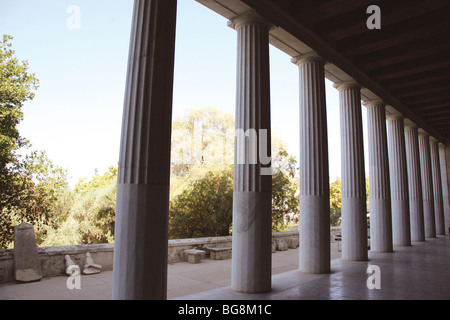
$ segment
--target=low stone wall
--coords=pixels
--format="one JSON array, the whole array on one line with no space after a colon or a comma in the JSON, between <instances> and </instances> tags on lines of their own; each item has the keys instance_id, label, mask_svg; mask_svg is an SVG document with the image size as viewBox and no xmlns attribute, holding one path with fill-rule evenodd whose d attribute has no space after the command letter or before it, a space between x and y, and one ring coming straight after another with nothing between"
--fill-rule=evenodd
<instances>
[{"instance_id":1,"label":"low stone wall","mask_svg":"<svg viewBox=\"0 0 450 320\"><path fill-rule=\"evenodd\" d=\"M83 270L86 253L90 251L93 261L97 264L102 265L102 270L112 270L113 266L113 258L114 244L93 244L91 245L57 246L51 247L39 247L38 251L43 277L49 277L63 275L65 274L65 255L70 255L75 263ZM225 236L223 237L212 237L169 240L168 247L168 264L187 261L184 251L190 249L199 249L204 250L209 254L206 248L211 247L232 247L232 236ZM272 252L287 250L290 248L297 248L299 244L299 240L298 231L289 231L285 232L277 232L272 234ZM0 250L0 283L10 282L14 281L14 250L10 249L6 250ZM331 241L333 242L335 238L335 234L340 233L340 227L332 227L330 231Z\"/></svg>"},{"instance_id":2,"label":"low stone wall","mask_svg":"<svg viewBox=\"0 0 450 320\"><path fill-rule=\"evenodd\" d=\"M70 255L75 263L79 265L81 271L83 269L87 251L88 253L89 251L94 262L102 265L102 270L112 270L113 262L113 256L114 244L92 244L90 245L56 246L52 247L38 247L38 253L43 277L50 277L64 275L66 267L65 262L65 255ZM14 276L14 250L10 249L11 250L0 250L0 283L15 281Z\"/></svg>"}]
</instances>

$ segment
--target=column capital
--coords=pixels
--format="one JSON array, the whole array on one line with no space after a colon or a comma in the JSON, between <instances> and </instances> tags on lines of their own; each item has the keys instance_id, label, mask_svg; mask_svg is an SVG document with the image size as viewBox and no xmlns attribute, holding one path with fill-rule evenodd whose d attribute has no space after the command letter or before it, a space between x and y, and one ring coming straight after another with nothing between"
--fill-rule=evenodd
<instances>
[{"instance_id":1,"label":"column capital","mask_svg":"<svg viewBox=\"0 0 450 320\"><path fill-rule=\"evenodd\" d=\"M418 125L410 120L409 118L405 118L404 125L406 130L407 129L416 129L416 130L418 129Z\"/></svg>"},{"instance_id":2,"label":"column capital","mask_svg":"<svg viewBox=\"0 0 450 320\"><path fill-rule=\"evenodd\" d=\"M430 136L428 132L421 128L418 129L418 134L421 136L425 137L429 137Z\"/></svg>"},{"instance_id":3,"label":"column capital","mask_svg":"<svg viewBox=\"0 0 450 320\"><path fill-rule=\"evenodd\" d=\"M373 99L365 101L364 100L363 105L366 106L367 108L371 108L377 106L381 106L385 107L386 105L386 103L381 99Z\"/></svg>"},{"instance_id":4,"label":"column capital","mask_svg":"<svg viewBox=\"0 0 450 320\"><path fill-rule=\"evenodd\" d=\"M320 63L325 64L326 60L319 55L318 54L316 51L312 51L307 53L296 56L292 58L291 57L291 62L299 66L304 63L312 62L316 62Z\"/></svg>"},{"instance_id":5,"label":"column capital","mask_svg":"<svg viewBox=\"0 0 450 320\"><path fill-rule=\"evenodd\" d=\"M440 141L433 136L431 136L429 138L431 143L432 142L438 142Z\"/></svg>"},{"instance_id":6,"label":"column capital","mask_svg":"<svg viewBox=\"0 0 450 320\"><path fill-rule=\"evenodd\" d=\"M351 88L356 88L361 89L362 86L354 79L350 79L352 80L348 80L334 83L333 86L335 88L338 90L343 90Z\"/></svg>"},{"instance_id":7,"label":"column capital","mask_svg":"<svg viewBox=\"0 0 450 320\"><path fill-rule=\"evenodd\" d=\"M404 119L403 113L402 115L400 112L394 112L386 115L386 119L389 120Z\"/></svg>"},{"instance_id":8,"label":"column capital","mask_svg":"<svg viewBox=\"0 0 450 320\"><path fill-rule=\"evenodd\" d=\"M237 30L243 26L244 25L260 25L265 27L269 30L271 29L273 25L263 17L256 13L256 10L251 10L249 11L234 18L233 18L227 22L227 26L228 26L233 29Z\"/></svg>"}]
</instances>

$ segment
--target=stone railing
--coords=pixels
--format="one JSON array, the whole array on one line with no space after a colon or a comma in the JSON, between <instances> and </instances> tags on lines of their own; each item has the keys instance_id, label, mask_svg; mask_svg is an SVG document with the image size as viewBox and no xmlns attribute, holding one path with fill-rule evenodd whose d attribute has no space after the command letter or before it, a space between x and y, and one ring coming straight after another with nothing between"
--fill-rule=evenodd
<instances>
[{"instance_id":1,"label":"stone railing","mask_svg":"<svg viewBox=\"0 0 450 320\"><path fill-rule=\"evenodd\" d=\"M113 264L113 258L114 244L93 244L89 245L58 246L50 247L38 247L38 253L43 277L50 277L54 276L65 275L65 255L70 255L73 261L83 270L83 265L87 251L91 254L93 261L98 264L102 265L102 270L112 270ZM231 236L213 237L169 240L168 247L168 264L187 261L184 251L191 249L197 249L218 248L231 247L232 237ZM288 231L286 232L277 232L272 234L272 252L287 250L290 248L297 248L299 240L298 231ZM0 250L0 283L10 282L14 281L14 250L9 249L5 250ZM340 233L340 227L332 227L330 231L331 233L331 241L335 240L335 234Z\"/></svg>"}]
</instances>

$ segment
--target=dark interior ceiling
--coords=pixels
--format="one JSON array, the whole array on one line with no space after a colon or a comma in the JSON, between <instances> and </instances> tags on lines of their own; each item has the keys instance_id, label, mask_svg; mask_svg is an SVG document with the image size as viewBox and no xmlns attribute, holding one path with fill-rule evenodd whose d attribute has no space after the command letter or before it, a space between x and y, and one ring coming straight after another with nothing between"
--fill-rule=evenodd
<instances>
[{"instance_id":1,"label":"dark interior ceiling","mask_svg":"<svg viewBox=\"0 0 450 320\"><path fill-rule=\"evenodd\" d=\"M450 0L279 0L242 0L247 4L311 47L317 50L319 54L342 69L402 113L441 141L450 141ZM369 30L365 24L371 14L366 13L367 7L374 4L381 8L381 29Z\"/></svg>"}]
</instances>

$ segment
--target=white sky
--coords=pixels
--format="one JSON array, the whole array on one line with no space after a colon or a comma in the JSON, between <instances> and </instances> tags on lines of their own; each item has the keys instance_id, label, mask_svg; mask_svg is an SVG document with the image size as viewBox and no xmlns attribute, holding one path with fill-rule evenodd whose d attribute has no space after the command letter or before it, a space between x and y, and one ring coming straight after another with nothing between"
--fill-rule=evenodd
<instances>
[{"instance_id":1,"label":"white sky","mask_svg":"<svg viewBox=\"0 0 450 320\"><path fill-rule=\"evenodd\" d=\"M118 160L123 102L133 1L127 0L0 0L0 32L14 36L13 46L19 59L28 60L30 67L40 81L40 86L33 101L24 104L24 120L20 127L21 134L32 142L34 149L44 149L56 164L68 169L72 186L82 177L91 177L96 167L101 174L110 166L117 166ZM190 108L216 107L226 112L234 113L235 103L236 45L236 32L228 27L225 19L192 0L179 0L178 5L173 110L173 119L181 116ZM290 62L290 57L271 46L270 53L271 71L271 113L272 129L287 143L289 152L298 157L299 142L298 117L299 92L298 67ZM330 166L330 181L340 174L339 94L326 80ZM66 11L71 4L80 8L80 29L68 29L67 22L71 15ZM363 108L363 119L365 128L365 108Z\"/></svg>"}]
</instances>

